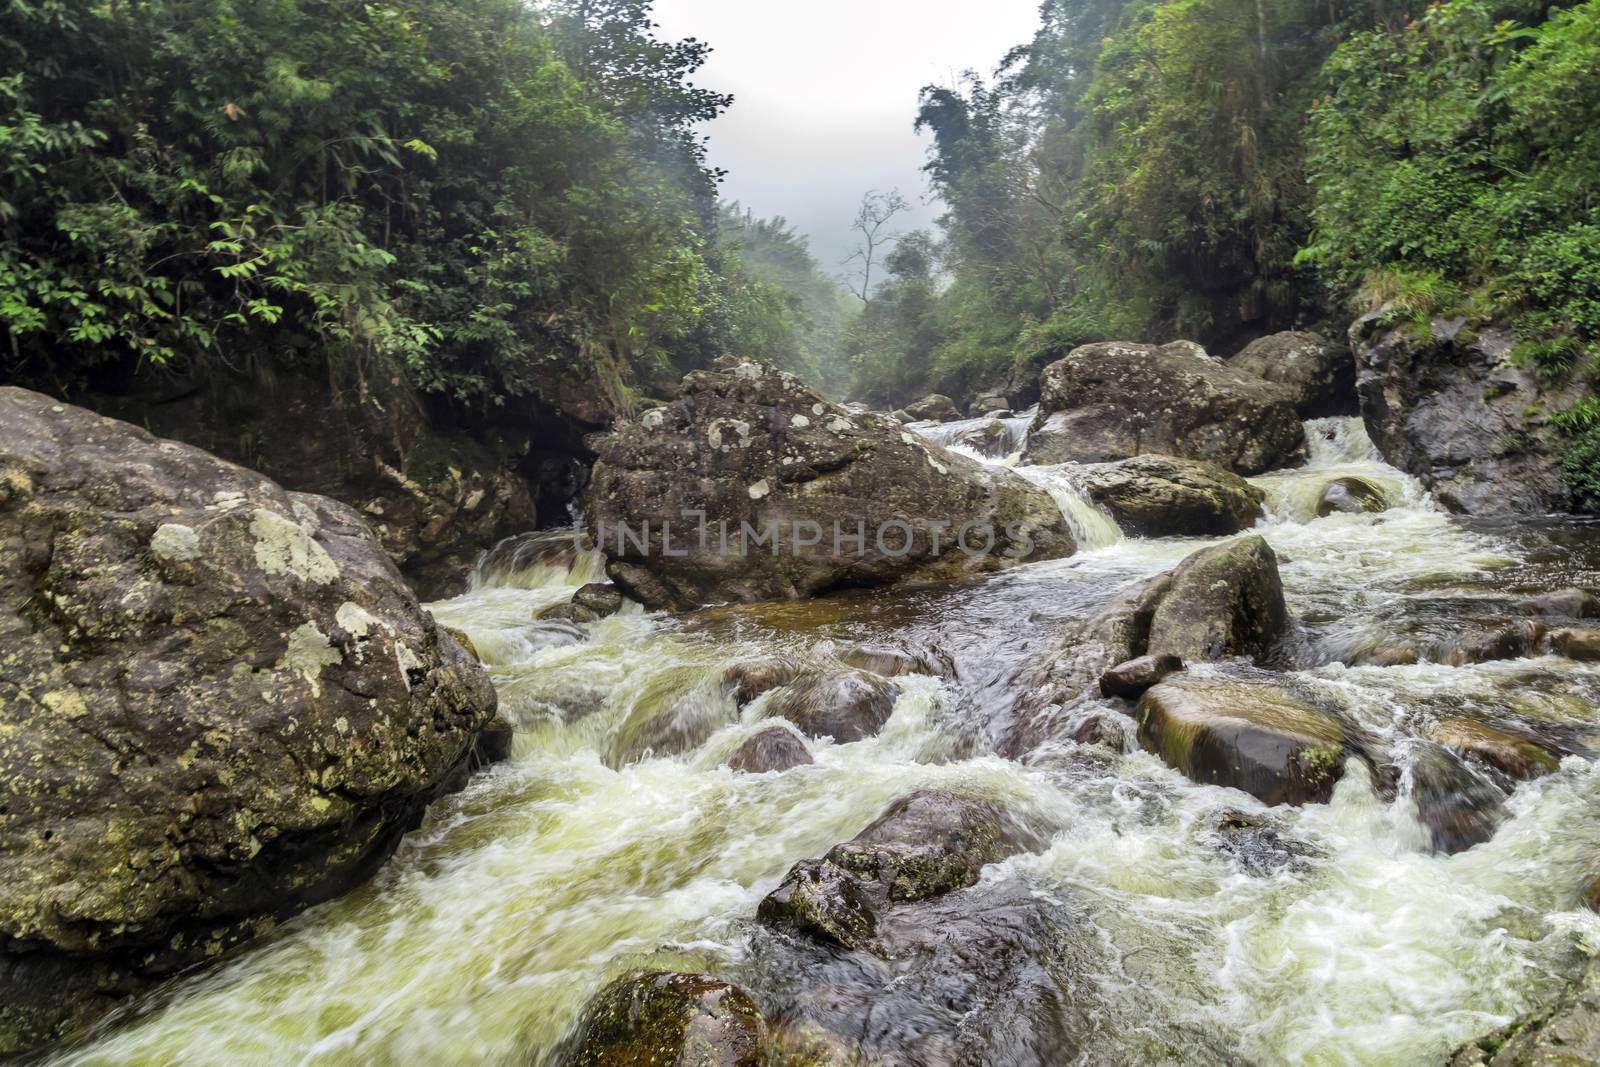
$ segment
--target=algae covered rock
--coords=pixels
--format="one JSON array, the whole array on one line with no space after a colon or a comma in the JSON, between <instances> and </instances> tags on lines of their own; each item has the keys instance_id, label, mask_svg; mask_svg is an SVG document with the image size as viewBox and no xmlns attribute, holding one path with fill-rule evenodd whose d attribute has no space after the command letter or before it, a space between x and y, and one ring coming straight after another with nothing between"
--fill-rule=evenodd
<instances>
[{"instance_id":1,"label":"algae covered rock","mask_svg":"<svg viewBox=\"0 0 1600 1067\"><path fill-rule=\"evenodd\" d=\"M607 573L625 593L648 606L684 610L715 603L802 599L844 588L877 587L905 582L936 583L1075 552L1069 526L1051 496L1016 473L947 451L879 414L851 412L829 402L787 373L751 361L721 360L713 369L688 374L676 400L590 439L599 457L586 498L586 514L595 542L608 558Z\"/></svg>"},{"instance_id":2,"label":"algae covered rock","mask_svg":"<svg viewBox=\"0 0 1600 1067\"><path fill-rule=\"evenodd\" d=\"M0 388L0 779L5 783L0 835L0 1001L10 1005L0 1026L0 1049L14 1051L47 1041L105 1008L108 999L211 958L301 909L344 891L368 877L468 760L497 707L494 690L478 662L422 610L374 534L354 511L323 498L287 492L263 477L197 450L22 390Z\"/></svg>"},{"instance_id":3,"label":"algae covered rock","mask_svg":"<svg viewBox=\"0 0 1600 1067\"><path fill-rule=\"evenodd\" d=\"M767 1037L766 1024L758 1007L746 992L734 985L707 975L659 971L629 974L605 986L591 1002L559 1062L566 1067L761 1067Z\"/></svg>"},{"instance_id":4,"label":"algae covered rock","mask_svg":"<svg viewBox=\"0 0 1600 1067\"><path fill-rule=\"evenodd\" d=\"M1270 805L1326 802L1344 772L1345 760L1363 750L1341 718L1266 674L1253 677L1201 676L1187 673L1172 676L1145 693L1135 711L1140 745L1197 783L1235 787Z\"/></svg>"},{"instance_id":5,"label":"algae covered rock","mask_svg":"<svg viewBox=\"0 0 1600 1067\"><path fill-rule=\"evenodd\" d=\"M858 947L873 938L884 911L892 905L930 899L975 884L983 867L1038 844L1031 831L993 802L936 790L923 790L899 800L852 840L834 847L821 860L802 861L761 904L757 915L766 922L784 924L847 947Z\"/></svg>"},{"instance_id":6,"label":"algae covered rock","mask_svg":"<svg viewBox=\"0 0 1600 1067\"><path fill-rule=\"evenodd\" d=\"M1336 513L1359 514L1385 511L1388 505L1381 490L1364 479L1353 477L1341 477L1330 482L1322 491L1315 509L1316 517L1326 517Z\"/></svg>"},{"instance_id":7,"label":"algae covered rock","mask_svg":"<svg viewBox=\"0 0 1600 1067\"><path fill-rule=\"evenodd\" d=\"M1082 470L1083 485L1092 500L1110 513L1124 532L1139 537L1230 535L1249 528L1262 519L1265 493L1231 472L1205 462L1160 455L1143 455L1116 463L1091 465Z\"/></svg>"},{"instance_id":8,"label":"algae covered rock","mask_svg":"<svg viewBox=\"0 0 1600 1067\"><path fill-rule=\"evenodd\" d=\"M1188 557L1173 571L1150 621L1148 652L1174 654L1191 663L1240 656L1260 659L1288 630L1288 615L1275 553L1263 537L1249 536L1207 548Z\"/></svg>"}]
</instances>

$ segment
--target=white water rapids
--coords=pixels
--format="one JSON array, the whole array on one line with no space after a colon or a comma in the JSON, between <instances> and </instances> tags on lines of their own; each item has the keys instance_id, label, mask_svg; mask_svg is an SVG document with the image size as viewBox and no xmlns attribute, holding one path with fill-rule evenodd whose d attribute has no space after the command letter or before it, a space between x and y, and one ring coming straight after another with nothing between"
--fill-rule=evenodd
<instances>
[{"instance_id":1,"label":"white water rapids","mask_svg":"<svg viewBox=\"0 0 1600 1067\"><path fill-rule=\"evenodd\" d=\"M978 709L959 698L1047 647L1056 624L1087 615L1128 584L1172 566L1208 540L1125 538L1073 489L1070 469L1022 470L1054 493L1085 547L1071 559L1025 566L966 586L671 616L629 608L584 630L531 617L599 575L593 555L533 566L509 553L464 596L430 606L440 622L467 630L485 659L516 734L514 756L440 803L368 887L297 917L264 943L142 1001L51 1062L79 1064L539 1064L605 980L633 967L703 970L744 980L756 905L792 865L854 835L896 797L934 783L978 789L1057 828L1047 849L1000 863L985 876L1018 878L1081 909L1092 957L1072 983L1098 1022L1083 1063L1142 1063L1179 1028L1212 1036L1187 1062L1406 1065L1440 1060L1454 1046L1550 999L1600 946L1600 918L1582 907L1578 892L1600 850L1600 767L1579 757L1515 791L1493 839L1452 857L1432 852L1408 796L1387 804L1354 763L1329 804L1272 811L1283 831L1318 850L1306 866L1250 875L1201 841L1206 818L1221 808L1263 810L1245 793L1193 784L1138 748L1120 755L1065 743L1028 765L963 746ZM1415 482L1376 459L1357 419L1310 423L1313 458L1306 467L1259 478L1271 513L1260 529L1280 554L1303 680L1339 700L1374 734L1399 743L1401 725L1444 708L1555 721L1587 738L1600 694L1600 670L1549 657L1468 666L1345 667L1338 661L1392 633L1443 634L1504 590L1594 582L1581 532L1472 529L1437 510ZM726 666L753 657L860 641L938 646L957 663L958 681L910 675L882 735L854 744L811 743L816 762L781 774L734 775L722 761L757 725L760 701L738 714L717 685ZM1392 506L1384 513L1312 517L1321 486L1348 473L1380 485Z\"/></svg>"}]
</instances>

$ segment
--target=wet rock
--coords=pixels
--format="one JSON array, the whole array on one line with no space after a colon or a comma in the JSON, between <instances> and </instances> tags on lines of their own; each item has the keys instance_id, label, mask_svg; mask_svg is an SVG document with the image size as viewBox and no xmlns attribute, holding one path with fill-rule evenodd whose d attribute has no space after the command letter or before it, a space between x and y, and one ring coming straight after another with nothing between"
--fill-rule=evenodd
<instances>
[{"instance_id":1,"label":"wet rock","mask_svg":"<svg viewBox=\"0 0 1600 1067\"><path fill-rule=\"evenodd\" d=\"M481 663L482 658L475 644L471 638L465 631L452 627L440 625L440 630L447 634L475 660Z\"/></svg>"},{"instance_id":2,"label":"wet rock","mask_svg":"<svg viewBox=\"0 0 1600 1067\"><path fill-rule=\"evenodd\" d=\"M1089 465L1082 472L1083 486L1093 501L1110 513L1124 532L1139 537L1229 535L1254 526L1263 516L1265 493L1234 474L1209 463L1160 455L1144 455L1117 463Z\"/></svg>"},{"instance_id":3,"label":"wet rock","mask_svg":"<svg viewBox=\"0 0 1600 1067\"><path fill-rule=\"evenodd\" d=\"M1434 319L1424 331L1410 324L1389 328L1382 325L1382 311L1358 319L1349 334L1358 369L1358 392L1368 434L1387 462L1417 477L1450 510L1477 515L1528 515L1568 509L1571 502L1558 468L1563 438L1549 420L1550 414L1568 409L1584 390L1578 383L1553 387L1540 383L1531 369L1512 366L1512 331L1491 326L1472 331L1463 320Z\"/></svg>"},{"instance_id":4,"label":"wet rock","mask_svg":"<svg viewBox=\"0 0 1600 1067\"><path fill-rule=\"evenodd\" d=\"M1273 334L1255 340L1227 361L1231 367L1287 388L1293 396L1297 412L1302 419L1354 415L1359 412L1355 362L1348 347L1336 344L1317 334L1291 331Z\"/></svg>"},{"instance_id":5,"label":"wet rock","mask_svg":"<svg viewBox=\"0 0 1600 1067\"><path fill-rule=\"evenodd\" d=\"M45 1044L142 986L220 956L286 917L362 883L386 858L433 798L451 785L497 706L483 668L422 609L371 529L350 509L324 498L287 492L263 477L194 449L19 389L3 388L0 402L0 679L0 779L6 783L0 830L0 1000L0 1052ZM46 980L58 995L37 999L30 990Z\"/></svg>"},{"instance_id":6,"label":"wet rock","mask_svg":"<svg viewBox=\"0 0 1600 1067\"><path fill-rule=\"evenodd\" d=\"M482 728L477 737L472 752L472 761L475 768L485 767L508 760L512 754L514 739L514 728L503 716L497 715Z\"/></svg>"},{"instance_id":7,"label":"wet rock","mask_svg":"<svg viewBox=\"0 0 1600 1067\"><path fill-rule=\"evenodd\" d=\"M1411 788L1419 819L1429 833L1434 850L1447 854L1458 853L1490 839L1504 817L1504 794L1495 784L1466 764L1457 753L1444 746L1423 742L1414 746L1410 758Z\"/></svg>"},{"instance_id":8,"label":"wet rock","mask_svg":"<svg viewBox=\"0 0 1600 1067\"><path fill-rule=\"evenodd\" d=\"M809 738L830 737L839 744L862 740L877 735L891 715L900 689L891 683L862 671L818 672L798 676L769 698L768 715L786 719L793 723Z\"/></svg>"},{"instance_id":9,"label":"wet rock","mask_svg":"<svg viewBox=\"0 0 1600 1067\"><path fill-rule=\"evenodd\" d=\"M975 417L986 415L997 417L1005 417L1010 414L1011 406L1007 394L1002 390L980 394L975 398L970 407L970 413Z\"/></svg>"},{"instance_id":10,"label":"wet rock","mask_svg":"<svg viewBox=\"0 0 1600 1067\"><path fill-rule=\"evenodd\" d=\"M1123 729L1116 724L1109 715L1097 714L1088 715L1068 736L1068 740L1081 745L1105 747L1120 752L1124 745Z\"/></svg>"},{"instance_id":11,"label":"wet rock","mask_svg":"<svg viewBox=\"0 0 1600 1067\"><path fill-rule=\"evenodd\" d=\"M1600 600L1587 590L1574 587L1533 597L1522 602L1518 607L1523 614L1547 617L1558 617L1584 619L1600 618Z\"/></svg>"},{"instance_id":12,"label":"wet rock","mask_svg":"<svg viewBox=\"0 0 1600 1067\"><path fill-rule=\"evenodd\" d=\"M1381 512L1389 506L1381 490L1365 480L1354 477L1341 477L1329 483L1320 495L1315 511L1317 517L1326 517L1335 513L1345 513L1352 514Z\"/></svg>"},{"instance_id":13,"label":"wet rock","mask_svg":"<svg viewBox=\"0 0 1600 1067\"><path fill-rule=\"evenodd\" d=\"M1377 646L1357 659L1358 664L1383 667L1413 665L1419 662L1421 657L1420 650L1414 641L1399 639L1391 639L1379 643Z\"/></svg>"},{"instance_id":14,"label":"wet rock","mask_svg":"<svg viewBox=\"0 0 1600 1067\"><path fill-rule=\"evenodd\" d=\"M1249 536L1204 549L1185 559L1172 573L1170 581L1152 616L1149 631L1148 652L1175 654L1189 662L1217 660L1239 656L1261 659L1288 630L1288 616L1276 559L1271 547L1261 536Z\"/></svg>"},{"instance_id":15,"label":"wet rock","mask_svg":"<svg viewBox=\"0 0 1600 1067\"><path fill-rule=\"evenodd\" d=\"M949 655L936 648L910 648L881 645L859 645L846 648L838 655L841 661L851 666L885 677L897 677L907 675L926 675L945 678L954 678L957 672L953 661Z\"/></svg>"},{"instance_id":16,"label":"wet rock","mask_svg":"<svg viewBox=\"0 0 1600 1067\"><path fill-rule=\"evenodd\" d=\"M1543 626L1537 622L1523 621L1498 630L1478 632L1462 638L1449 653L1445 661L1453 667L1528 656L1535 651L1545 631Z\"/></svg>"},{"instance_id":17,"label":"wet rock","mask_svg":"<svg viewBox=\"0 0 1600 1067\"><path fill-rule=\"evenodd\" d=\"M814 761L803 740L787 728L775 725L761 729L741 743L728 759L728 766L737 772L757 774L784 771L797 766L812 764Z\"/></svg>"},{"instance_id":18,"label":"wet rock","mask_svg":"<svg viewBox=\"0 0 1600 1067\"><path fill-rule=\"evenodd\" d=\"M560 621L581 625L596 622L600 616L588 607L570 601L547 607L537 612L534 617L540 621Z\"/></svg>"},{"instance_id":19,"label":"wet rock","mask_svg":"<svg viewBox=\"0 0 1600 1067\"><path fill-rule=\"evenodd\" d=\"M960 419L961 413L952 399L941 394L931 394L905 406L903 410L916 421L948 422Z\"/></svg>"},{"instance_id":20,"label":"wet rock","mask_svg":"<svg viewBox=\"0 0 1600 1067\"><path fill-rule=\"evenodd\" d=\"M1181 341L1159 346L1115 342L1086 345L1046 368L1041 378L1041 401L1023 459L1031 464L1116 461L1150 452L1210 462L1239 474L1257 474L1304 460L1304 431L1289 390L1228 366L1191 342Z\"/></svg>"},{"instance_id":21,"label":"wet rock","mask_svg":"<svg viewBox=\"0 0 1600 1067\"><path fill-rule=\"evenodd\" d=\"M902 425L919 421L903 409L897 409L889 413L890 417Z\"/></svg>"},{"instance_id":22,"label":"wet rock","mask_svg":"<svg viewBox=\"0 0 1600 1067\"><path fill-rule=\"evenodd\" d=\"M1564 628L1553 631L1548 634L1549 645L1556 653L1569 659L1588 662L1600 661L1600 629L1574 628Z\"/></svg>"},{"instance_id":23,"label":"wet rock","mask_svg":"<svg viewBox=\"0 0 1600 1067\"><path fill-rule=\"evenodd\" d=\"M574 593L571 603L588 611L597 619L615 614L620 610L623 604L623 595L615 585L608 583L589 583L582 586Z\"/></svg>"},{"instance_id":24,"label":"wet rock","mask_svg":"<svg viewBox=\"0 0 1600 1067\"><path fill-rule=\"evenodd\" d=\"M1169 653L1157 655L1145 655L1121 663L1104 672L1100 678L1100 690L1104 696L1135 699L1173 673L1185 669L1182 657Z\"/></svg>"},{"instance_id":25,"label":"wet rock","mask_svg":"<svg viewBox=\"0 0 1600 1067\"><path fill-rule=\"evenodd\" d=\"M1286 869L1301 871L1310 869L1312 860L1322 854L1315 846L1285 834L1266 816L1230 808L1220 810L1207 819L1204 840L1209 846L1228 857L1245 873L1258 877L1267 877Z\"/></svg>"},{"instance_id":26,"label":"wet rock","mask_svg":"<svg viewBox=\"0 0 1600 1067\"><path fill-rule=\"evenodd\" d=\"M1489 766L1515 781L1526 781L1554 771L1559 764L1559 756L1555 751L1534 739L1480 722L1466 719L1445 719L1437 723L1427 731L1430 738L1461 756Z\"/></svg>"},{"instance_id":27,"label":"wet rock","mask_svg":"<svg viewBox=\"0 0 1600 1067\"><path fill-rule=\"evenodd\" d=\"M987 457L1003 457L1007 452L1011 440L1010 433L1006 426L996 418L963 431L952 438L952 443L963 446Z\"/></svg>"},{"instance_id":28,"label":"wet rock","mask_svg":"<svg viewBox=\"0 0 1600 1067\"><path fill-rule=\"evenodd\" d=\"M1349 757L1363 752L1345 724L1331 711L1315 705L1284 684L1264 675L1258 678L1202 677L1186 673L1172 676L1145 693L1135 710L1140 745L1196 782L1240 788L1268 805L1326 802Z\"/></svg>"},{"instance_id":29,"label":"wet rock","mask_svg":"<svg viewBox=\"0 0 1600 1067\"><path fill-rule=\"evenodd\" d=\"M762 1067L767 1029L756 1003L740 988L707 975L666 972L647 972L627 975L608 984L593 999L558 1062L567 1067Z\"/></svg>"},{"instance_id":30,"label":"wet rock","mask_svg":"<svg viewBox=\"0 0 1600 1067\"><path fill-rule=\"evenodd\" d=\"M1015 473L948 452L874 414L851 414L827 402L790 375L757 363L721 360L713 370L690 373L677 400L591 440L599 456L585 505L591 530L608 559L608 574L626 593L650 607L691 608L715 602L799 599L843 588L947 580L1072 553L1075 549L1068 526L1050 496Z\"/></svg>"},{"instance_id":31,"label":"wet rock","mask_svg":"<svg viewBox=\"0 0 1600 1067\"><path fill-rule=\"evenodd\" d=\"M757 914L765 922L789 926L848 948L861 947L873 938L885 911L894 905L931 899L976 884L984 866L1039 845L1038 837L994 803L937 790L923 790L900 799L851 841L835 846L822 859L804 861L792 869L782 884L762 901Z\"/></svg>"},{"instance_id":32,"label":"wet rock","mask_svg":"<svg viewBox=\"0 0 1600 1067\"><path fill-rule=\"evenodd\" d=\"M728 668L723 674L722 683L734 698L737 707L742 708L763 694L787 684L795 678L800 668L792 661L780 658L770 658L738 664Z\"/></svg>"},{"instance_id":33,"label":"wet rock","mask_svg":"<svg viewBox=\"0 0 1600 1067\"><path fill-rule=\"evenodd\" d=\"M1591 963L1583 975L1551 1006L1522 1016L1511 1023L1458 1049L1450 1059L1448 1067L1574 1067L1600 1062L1600 964Z\"/></svg>"}]
</instances>

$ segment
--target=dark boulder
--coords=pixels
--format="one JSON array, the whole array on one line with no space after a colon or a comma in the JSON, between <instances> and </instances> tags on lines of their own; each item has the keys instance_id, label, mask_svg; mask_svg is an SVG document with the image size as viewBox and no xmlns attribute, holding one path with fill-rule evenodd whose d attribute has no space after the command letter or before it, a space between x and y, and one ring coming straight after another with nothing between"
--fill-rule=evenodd
<instances>
[{"instance_id":1,"label":"dark boulder","mask_svg":"<svg viewBox=\"0 0 1600 1067\"><path fill-rule=\"evenodd\" d=\"M626 975L605 986L589 1004L572 1039L556 1060L565 1067L762 1067L768 1031L759 1008L743 989L707 975L658 971Z\"/></svg>"},{"instance_id":2,"label":"dark boulder","mask_svg":"<svg viewBox=\"0 0 1600 1067\"><path fill-rule=\"evenodd\" d=\"M835 671L817 670L800 675L773 695L767 705L768 715L789 720L807 737L829 737L842 744L866 739L878 733L891 716L899 690L895 685L863 671Z\"/></svg>"},{"instance_id":3,"label":"dark boulder","mask_svg":"<svg viewBox=\"0 0 1600 1067\"><path fill-rule=\"evenodd\" d=\"M736 664L726 669L722 678L723 685L733 698L737 707L742 708L762 695L789 683L799 672L799 666L789 659L770 658Z\"/></svg>"},{"instance_id":4,"label":"dark boulder","mask_svg":"<svg viewBox=\"0 0 1600 1067\"><path fill-rule=\"evenodd\" d=\"M1505 816L1504 804L1505 794L1490 778L1476 769L1449 747L1426 741L1413 743L1408 757L1411 794L1419 820L1428 833L1433 850L1446 854L1458 853L1490 839Z\"/></svg>"},{"instance_id":5,"label":"dark boulder","mask_svg":"<svg viewBox=\"0 0 1600 1067\"><path fill-rule=\"evenodd\" d=\"M263 477L200 451L19 389L0 389L0 725L0 777L6 785L0 822L0 1003L11 1005L0 1026L0 1050L16 1051L49 1041L108 1007L114 997L215 958L288 916L358 885L382 863L434 796L455 783L496 708L495 692L478 662L424 612L372 531L353 510L320 497L286 492ZM31 996L41 981L54 991L48 999Z\"/></svg>"},{"instance_id":6,"label":"dark boulder","mask_svg":"<svg viewBox=\"0 0 1600 1067\"><path fill-rule=\"evenodd\" d=\"M1160 346L1113 342L1082 346L1046 368L1042 376L1040 405L1023 458L1031 464L1116 461L1151 452L1207 461L1244 475L1297 464L1304 459L1305 435L1290 391L1213 359L1193 342L1182 341Z\"/></svg>"},{"instance_id":7,"label":"dark boulder","mask_svg":"<svg viewBox=\"0 0 1600 1067\"><path fill-rule=\"evenodd\" d=\"M827 402L790 375L757 363L722 360L715 369L689 374L676 401L591 440L599 455L585 508L596 542L608 558L608 574L627 594L649 606L687 609L715 602L798 599L842 588L943 581L1074 552L1068 525L1051 497L1019 475L946 451L877 414L852 414Z\"/></svg>"},{"instance_id":8,"label":"dark boulder","mask_svg":"<svg viewBox=\"0 0 1600 1067\"><path fill-rule=\"evenodd\" d=\"M1387 462L1417 477L1448 509L1476 515L1528 515L1568 509L1572 501L1558 471L1562 439L1550 415L1569 408L1581 393L1579 385L1552 387L1539 382L1532 369L1512 365L1512 333L1498 328L1469 329L1463 320L1434 319L1425 331L1409 324L1387 327L1381 312L1364 316L1350 328L1350 342L1356 357L1362 414L1370 437Z\"/></svg>"},{"instance_id":9,"label":"dark boulder","mask_svg":"<svg viewBox=\"0 0 1600 1067\"><path fill-rule=\"evenodd\" d=\"M784 771L797 766L808 765L814 762L803 740L790 730L782 726L775 725L760 729L745 740L728 758L728 766L736 772L757 774Z\"/></svg>"},{"instance_id":10,"label":"dark boulder","mask_svg":"<svg viewBox=\"0 0 1600 1067\"><path fill-rule=\"evenodd\" d=\"M1172 676L1146 692L1135 709L1140 745L1195 782L1239 788L1268 805L1327 802L1349 756L1364 755L1363 745L1338 714L1315 703L1270 674L1251 677L1203 677L1187 673Z\"/></svg>"},{"instance_id":11,"label":"dark boulder","mask_svg":"<svg viewBox=\"0 0 1600 1067\"><path fill-rule=\"evenodd\" d=\"M1263 518L1264 493L1235 474L1205 462L1152 454L1114 463L1085 466L1080 475L1085 490L1095 503L1107 511L1125 533L1141 537L1230 535L1248 529Z\"/></svg>"},{"instance_id":12,"label":"dark boulder","mask_svg":"<svg viewBox=\"0 0 1600 1067\"><path fill-rule=\"evenodd\" d=\"M1317 334L1291 331L1272 334L1255 340L1227 361L1231 367L1288 389L1293 396L1297 411L1302 419L1355 415L1360 410L1356 390L1355 362L1348 347L1336 344Z\"/></svg>"},{"instance_id":13,"label":"dark boulder","mask_svg":"<svg viewBox=\"0 0 1600 1067\"><path fill-rule=\"evenodd\" d=\"M1120 663L1104 672L1100 678L1100 691L1105 696L1135 699L1171 674L1184 669L1184 663L1180 656L1169 653L1154 655L1145 655Z\"/></svg>"},{"instance_id":14,"label":"dark boulder","mask_svg":"<svg viewBox=\"0 0 1600 1067\"><path fill-rule=\"evenodd\" d=\"M1309 870L1320 853L1315 846L1286 834L1268 816L1229 808L1217 812L1207 819L1202 840L1217 852L1227 857L1246 873L1256 877L1267 877L1284 870L1301 871Z\"/></svg>"},{"instance_id":15,"label":"dark boulder","mask_svg":"<svg viewBox=\"0 0 1600 1067\"><path fill-rule=\"evenodd\" d=\"M946 422L959 420L962 416L958 407L952 399L941 394L931 394L906 405L903 410L916 421Z\"/></svg>"},{"instance_id":16,"label":"dark boulder","mask_svg":"<svg viewBox=\"0 0 1600 1067\"><path fill-rule=\"evenodd\" d=\"M873 938L885 911L895 905L930 899L977 883L982 867L1040 844L1033 832L992 802L926 789L894 802L885 813L850 841L833 847L823 859L800 862L758 908L758 916L765 922L786 925L848 948L861 947Z\"/></svg>"},{"instance_id":17,"label":"dark boulder","mask_svg":"<svg viewBox=\"0 0 1600 1067\"><path fill-rule=\"evenodd\" d=\"M622 593L615 585L608 583L589 583L580 587L573 595L571 603L588 611L597 619L615 614L620 611L624 601Z\"/></svg>"},{"instance_id":18,"label":"dark boulder","mask_svg":"<svg viewBox=\"0 0 1600 1067\"><path fill-rule=\"evenodd\" d=\"M1326 517L1335 513L1359 514L1380 512L1387 509L1388 502L1380 489L1363 479L1352 477L1341 477L1330 482L1321 493L1315 511L1317 517Z\"/></svg>"},{"instance_id":19,"label":"dark boulder","mask_svg":"<svg viewBox=\"0 0 1600 1067\"><path fill-rule=\"evenodd\" d=\"M1275 554L1263 537L1249 536L1204 549L1186 558L1174 571L1151 618L1147 650L1151 653L1171 653L1191 662L1240 657L1263 658L1288 629L1288 616Z\"/></svg>"}]
</instances>

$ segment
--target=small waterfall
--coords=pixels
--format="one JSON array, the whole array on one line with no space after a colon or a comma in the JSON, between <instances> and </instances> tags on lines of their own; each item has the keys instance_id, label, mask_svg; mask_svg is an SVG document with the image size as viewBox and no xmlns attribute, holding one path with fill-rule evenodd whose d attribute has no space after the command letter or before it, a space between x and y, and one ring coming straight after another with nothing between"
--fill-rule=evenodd
<instances>
[{"instance_id":1,"label":"small waterfall","mask_svg":"<svg viewBox=\"0 0 1600 1067\"><path fill-rule=\"evenodd\" d=\"M1016 472L1050 494L1067 522L1080 549L1100 549L1116 544L1124 538L1122 532L1114 520L1091 501L1087 495L1062 467L1018 467Z\"/></svg>"},{"instance_id":2,"label":"small waterfall","mask_svg":"<svg viewBox=\"0 0 1600 1067\"><path fill-rule=\"evenodd\" d=\"M1385 462L1368 435L1363 421L1359 416L1312 419L1304 423L1308 455L1307 468L1313 468Z\"/></svg>"},{"instance_id":3,"label":"small waterfall","mask_svg":"<svg viewBox=\"0 0 1600 1067\"><path fill-rule=\"evenodd\" d=\"M1032 419L1031 411L1003 418L986 416L943 423L928 423L910 424L907 428L938 445L986 462L1005 459L1020 451Z\"/></svg>"},{"instance_id":4,"label":"small waterfall","mask_svg":"<svg viewBox=\"0 0 1600 1067\"><path fill-rule=\"evenodd\" d=\"M519 534L506 538L480 556L469 579L472 590L505 588L527 590L566 587L574 588L593 582L604 581L604 557L580 527L572 527Z\"/></svg>"}]
</instances>

